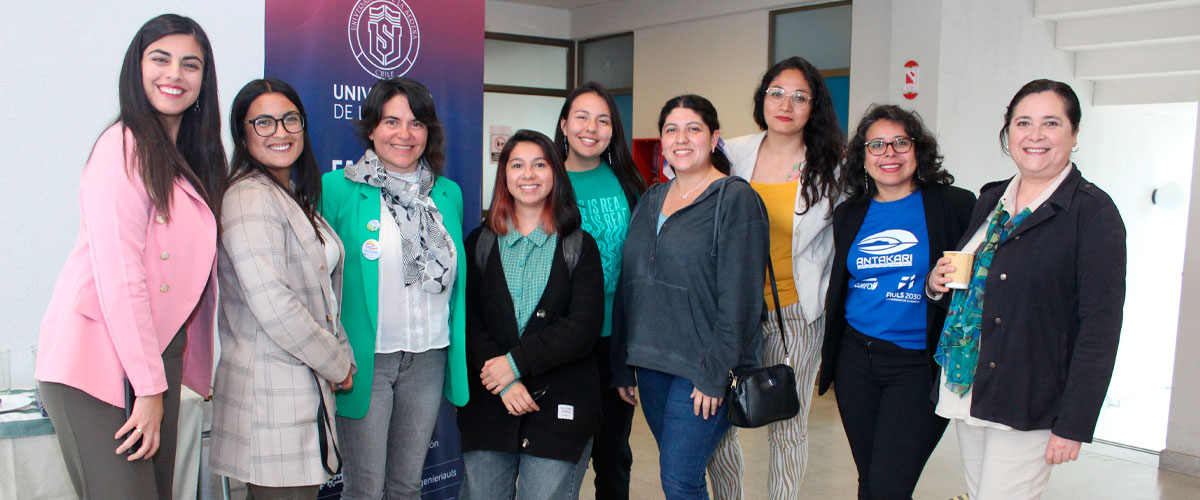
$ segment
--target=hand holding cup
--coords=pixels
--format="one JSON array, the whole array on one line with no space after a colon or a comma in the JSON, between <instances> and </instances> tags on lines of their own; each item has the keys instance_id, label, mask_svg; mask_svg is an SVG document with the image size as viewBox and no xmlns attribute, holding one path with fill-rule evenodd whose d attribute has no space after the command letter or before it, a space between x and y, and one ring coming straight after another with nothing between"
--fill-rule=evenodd
<instances>
[{"instance_id":1,"label":"hand holding cup","mask_svg":"<svg viewBox=\"0 0 1200 500\"><path fill-rule=\"evenodd\" d=\"M928 286L931 291L940 294L946 293L953 289L966 289L969 284L974 255L969 252L945 251L944 256L939 259L928 280Z\"/></svg>"},{"instance_id":2,"label":"hand holding cup","mask_svg":"<svg viewBox=\"0 0 1200 500\"><path fill-rule=\"evenodd\" d=\"M945 285L951 281L950 274L954 272L955 268L952 261L949 257L944 256L938 259L927 280L927 285L929 290L937 294L943 294L951 291Z\"/></svg>"}]
</instances>

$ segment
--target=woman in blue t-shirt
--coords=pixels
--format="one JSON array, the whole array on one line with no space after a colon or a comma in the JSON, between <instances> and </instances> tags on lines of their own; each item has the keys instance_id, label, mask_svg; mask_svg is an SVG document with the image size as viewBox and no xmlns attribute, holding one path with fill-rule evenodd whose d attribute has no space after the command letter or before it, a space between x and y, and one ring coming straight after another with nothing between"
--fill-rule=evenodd
<instances>
[{"instance_id":1,"label":"woman in blue t-shirt","mask_svg":"<svg viewBox=\"0 0 1200 500\"><path fill-rule=\"evenodd\" d=\"M850 142L839 182L849 199L834 210L833 221L835 252L828 298L819 391L822 395L835 382L837 404L859 474L858 499L910 498L925 464L944 431L948 421L936 415L930 395L937 371L932 357L946 312L923 296L925 277L932 263L957 242L966 229L975 198L969 191L950 186L954 179L943 167L936 140L916 114L891 105L869 107Z\"/></svg>"},{"instance_id":2,"label":"woman in blue t-shirt","mask_svg":"<svg viewBox=\"0 0 1200 500\"><path fill-rule=\"evenodd\" d=\"M604 322L600 338L594 347L602 390L601 400L603 417L590 453L585 452L576 468L573 489L578 492L590 459L594 462L596 498L628 499L632 456L629 441L634 407L621 399L616 388L610 388L611 372L609 368L612 306L622 263L622 251L628 227L630 213L646 186L635 165L627 143L620 114L613 98L606 88L596 82L588 82L575 89L567 98L561 110L555 137L555 148L564 153L566 170L576 196L582 218L582 228L594 238L599 248L604 272Z\"/></svg>"}]
</instances>

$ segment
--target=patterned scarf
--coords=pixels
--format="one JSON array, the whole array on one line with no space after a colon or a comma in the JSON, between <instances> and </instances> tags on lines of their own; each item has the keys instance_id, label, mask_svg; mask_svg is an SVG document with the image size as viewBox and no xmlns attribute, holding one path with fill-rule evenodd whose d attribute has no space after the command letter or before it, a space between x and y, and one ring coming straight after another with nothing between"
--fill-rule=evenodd
<instances>
[{"instance_id":1,"label":"patterned scarf","mask_svg":"<svg viewBox=\"0 0 1200 500\"><path fill-rule=\"evenodd\" d=\"M971 388L977 367L984 300L984 288L994 254L999 244L1007 239L1009 235L1032 211L1027 207L1008 223L1011 215L998 203L985 236L984 242L975 255L972 276L967 289L954 293L934 359L946 372L946 388L964 397Z\"/></svg>"},{"instance_id":2,"label":"patterned scarf","mask_svg":"<svg viewBox=\"0 0 1200 500\"><path fill-rule=\"evenodd\" d=\"M388 175L381 161L373 150L367 149L362 158L355 164L345 168L344 176L349 180L380 188L382 198L398 227L406 227L405 221L416 222L417 234L401 231L405 287L418 282L423 290L430 293L439 294L447 291L454 274L448 271L453 269L456 256L451 238L444 228L442 216L430 197L435 177L430 167L422 160L418 165L419 181L410 182Z\"/></svg>"}]
</instances>

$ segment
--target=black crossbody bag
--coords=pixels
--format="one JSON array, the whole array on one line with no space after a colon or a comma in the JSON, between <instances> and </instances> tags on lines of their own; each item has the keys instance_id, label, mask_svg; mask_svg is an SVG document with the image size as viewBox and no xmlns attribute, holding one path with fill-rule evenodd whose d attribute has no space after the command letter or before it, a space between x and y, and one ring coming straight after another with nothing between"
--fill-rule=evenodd
<instances>
[{"instance_id":1,"label":"black crossbody bag","mask_svg":"<svg viewBox=\"0 0 1200 500\"><path fill-rule=\"evenodd\" d=\"M797 415L800 407L794 372L790 364L790 356L787 350L785 331L773 268L768 249L767 266L775 308L775 317L779 328L786 361L775 366L730 370L729 383L726 393L727 418L734 427L753 428L761 427L770 423L791 418ZM759 206L765 218L765 211L760 200Z\"/></svg>"}]
</instances>

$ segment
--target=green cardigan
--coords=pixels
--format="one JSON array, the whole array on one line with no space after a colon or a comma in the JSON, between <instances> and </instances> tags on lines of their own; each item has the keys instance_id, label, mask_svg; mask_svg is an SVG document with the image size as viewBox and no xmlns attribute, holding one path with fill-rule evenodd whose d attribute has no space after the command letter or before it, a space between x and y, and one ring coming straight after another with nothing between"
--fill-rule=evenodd
<instances>
[{"instance_id":1,"label":"green cardigan","mask_svg":"<svg viewBox=\"0 0 1200 500\"><path fill-rule=\"evenodd\" d=\"M381 219L380 189L346 179L342 170L334 170L323 175L319 210L344 243L346 252L341 310L341 320L350 342L358 370L354 376L352 390L337 392L337 414L349 418L364 418L370 402L376 342L378 301L378 261L363 257L362 246L367 239L379 239L378 227L373 231L368 228L368 222ZM439 176L432 189L431 197L443 217L443 222L457 249L457 272L450 304L450 340L447 359L444 394L451 403L461 407L467 403L468 395L465 350L465 305L466 255L462 237L463 203L460 187L448 178Z\"/></svg>"}]
</instances>

